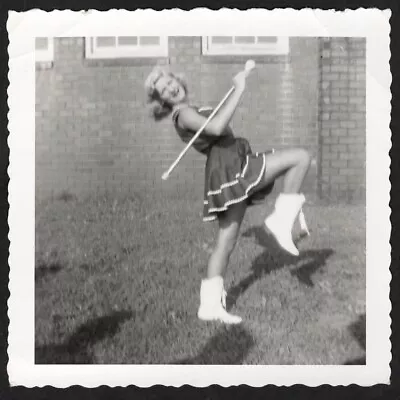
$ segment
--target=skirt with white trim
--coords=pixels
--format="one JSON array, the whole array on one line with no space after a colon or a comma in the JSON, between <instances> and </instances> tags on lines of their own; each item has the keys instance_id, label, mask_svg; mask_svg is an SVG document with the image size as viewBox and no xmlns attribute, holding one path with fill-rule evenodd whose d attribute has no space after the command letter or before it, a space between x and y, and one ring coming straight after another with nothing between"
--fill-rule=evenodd
<instances>
[{"instance_id":1,"label":"skirt with white trim","mask_svg":"<svg viewBox=\"0 0 400 400\"><path fill-rule=\"evenodd\" d=\"M242 138L236 138L232 136L226 136L213 145L208 154L205 172L203 221L212 221L216 219L220 213L224 213L230 206L244 201L248 206L253 204L257 201L263 200L273 189L274 182L261 190L257 190L259 184L263 178L266 166L265 153L253 153L247 140Z\"/></svg>"}]
</instances>

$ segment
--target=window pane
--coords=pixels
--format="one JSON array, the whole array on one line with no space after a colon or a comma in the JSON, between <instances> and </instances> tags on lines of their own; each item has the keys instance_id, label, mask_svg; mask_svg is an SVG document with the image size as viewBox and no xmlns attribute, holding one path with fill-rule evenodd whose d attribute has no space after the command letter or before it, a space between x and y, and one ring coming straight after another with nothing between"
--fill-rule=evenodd
<instances>
[{"instance_id":1,"label":"window pane","mask_svg":"<svg viewBox=\"0 0 400 400\"><path fill-rule=\"evenodd\" d=\"M115 47L116 43L116 37L97 37L96 39L96 43L97 47Z\"/></svg>"},{"instance_id":2,"label":"window pane","mask_svg":"<svg viewBox=\"0 0 400 400\"><path fill-rule=\"evenodd\" d=\"M255 42L255 37L253 36L237 36L239 37L235 37L235 43L238 44L254 44Z\"/></svg>"},{"instance_id":3,"label":"window pane","mask_svg":"<svg viewBox=\"0 0 400 400\"><path fill-rule=\"evenodd\" d=\"M141 36L140 39L140 44L143 45L159 45L160 43L160 38L157 36Z\"/></svg>"},{"instance_id":4,"label":"window pane","mask_svg":"<svg viewBox=\"0 0 400 400\"><path fill-rule=\"evenodd\" d=\"M268 37L263 36L261 37L257 37L257 42L260 43L277 43L278 38L274 36Z\"/></svg>"},{"instance_id":5,"label":"window pane","mask_svg":"<svg viewBox=\"0 0 400 400\"><path fill-rule=\"evenodd\" d=\"M211 38L212 44L231 44L232 42L232 36L212 36Z\"/></svg>"},{"instance_id":6,"label":"window pane","mask_svg":"<svg viewBox=\"0 0 400 400\"><path fill-rule=\"evenodd\" d=\"M35 49L38 50L47 50L48 48L48 38L43 38L44 37L40 38L35 38Z\"/></svg>"},{"instance_id":7,"label":"window pane","mask_svg":"<svg viewBox=\"0 0 400 400\"><path fill-rule=\"evenodd\" d=\"M136 36L128 37L130 36L125 36L121 37L118 37L118 44L122 46L126 45L133 46L131 45L136 46L138 42L138 40Z\"/></svg>"}]
</instances>

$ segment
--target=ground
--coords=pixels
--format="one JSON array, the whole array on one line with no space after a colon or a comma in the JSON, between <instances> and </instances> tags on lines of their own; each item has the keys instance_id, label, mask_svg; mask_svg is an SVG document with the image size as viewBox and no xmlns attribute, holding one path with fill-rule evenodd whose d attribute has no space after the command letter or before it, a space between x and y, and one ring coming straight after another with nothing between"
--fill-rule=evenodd
<instances>
[{"instance_id":1,"label":"ground","mask_svg":"<svg viewBox=\"0 0 400 400\"><path fill-rule=\"evenodd\" d=\"M365 206L324 206L310 203L304 208L312 236L299 238L297 226L294 231L301 254L296 258L284 253L262 227L262 220L272 208L270 203L249 208L244 219L238 244L232 256L225 283L228 294L228 309L244 318L240 326L225 326L218 322L205 323L197 319L200 283L205 271L217 224L201 222L202 203L191 199L156 195L109 195L80 199L65 193L56 199L36 203L35 330L35 363L180 364L365 364Z\"/></svg>"}]
</instances>

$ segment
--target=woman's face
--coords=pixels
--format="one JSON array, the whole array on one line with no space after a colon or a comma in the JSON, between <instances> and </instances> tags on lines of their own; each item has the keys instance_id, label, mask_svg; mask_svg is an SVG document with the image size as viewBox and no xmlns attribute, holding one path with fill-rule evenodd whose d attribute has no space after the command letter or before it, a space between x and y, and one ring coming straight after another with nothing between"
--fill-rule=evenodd
<instances>
[{"instance_id":1,"label":"woman's face","mask_svg":"<svg viewBox=\"0 0 400 400\"><path fill-rule=\"evenodd\" d=\"M155 88L159 94L161 100L173 106L173 105L178 104L183 101L186 97L186 93L184 88L177 79L168 75L164 75L166 76L161 76L155 85Z\"/></svg>"}]
</instances>

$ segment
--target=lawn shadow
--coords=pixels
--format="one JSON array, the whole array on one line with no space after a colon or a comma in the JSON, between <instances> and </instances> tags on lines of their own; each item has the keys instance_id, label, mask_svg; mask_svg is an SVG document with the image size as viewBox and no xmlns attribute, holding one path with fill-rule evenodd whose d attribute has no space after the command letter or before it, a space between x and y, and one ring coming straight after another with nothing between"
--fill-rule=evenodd
<instances>
[{"instance_id":1,"label":"lawn shadow","mask_svg":"<svg viewBox=\"0 0 400 400\"><path fill-rule=\"evenodd\" d=\"M203 348L199 355L193 357L180 360L174 362L171 364L183 364L206 365L241 365L249 351L254 345L254 341L251 335L240 325L234 325L232 326L223 326L216 335L211 338Z\"/></svg>"},{"instance_id":2,"label":"lawn shadow","mask_svg":"<svg viewBox=\"0 0 400 400\"><path fill-rule=\"evenodd\" d=\"M35 347L35 364L85 364L96 363L91 349L94 344L100 341L114 336L118 331L121 324L133 317L134 313L130 311L119 311L110 315L99 317L88 321L82 325L62 344L54 344L38 346Z\"/></svg>"},{"instance_id":3,"label":"lawn shadow","mask_svg":"<svg viewBox=\"0 0 400 400\"><path fill-rule=\"evenodd\" d=\"M363 314L358 317L358 319L350 325L348 329L352 335L364 352L366 351L366 314ZM359 358L346 361L344 365L366 365L366 357L365 355Z\"/></svg>"},{"instance_id":4,"label":"lawn shadow","mask_svg":"<svg viewBox=\"0 0 400 400\"><path fill-rule=\"evenodd\" d=\"M35 267L35 281L36 283L40 281L46 277L50 275L54 275L63 269L63 267L58 263L54 263L46 264L42 263Z\"/></svg>"},{"instance_id":5,"label":"lawn shadow","mask_svg":"<svg viewBox=\"0 0 400 400\"><path fill-rule=\"evenodd\" d=\"M71 193L67 190L62 190L55 198L55 199L60 201L69 202L76 200L77 200L77 196L75 194Z\"/></svg>"},{"instance_id":6,"label":"lawn shadow","mask_svg":"<svg viewBox=\"0 0 400 400\"><path fill-rule=\"evenodd\" d=\"M328 248L302 251L298 257L293 256L281 249L273 237L266 232L262 227L252 227L242 234L245 237L254 237L259 245L268 248L254 260L251 267L251 273L237 284L229 289L227 297L227 310L231 309L235 304L240 295L246 291L253 283L275 270L283 268L286 265L295 265L295 268L291 269L291 274L296 277L303 284L312 288L314 284L311 278L314 273L325 265L328 258L334 253L332 249ZM295 240L296 245L305 236L303 235Z\"/></svg>"}]
</instances>

